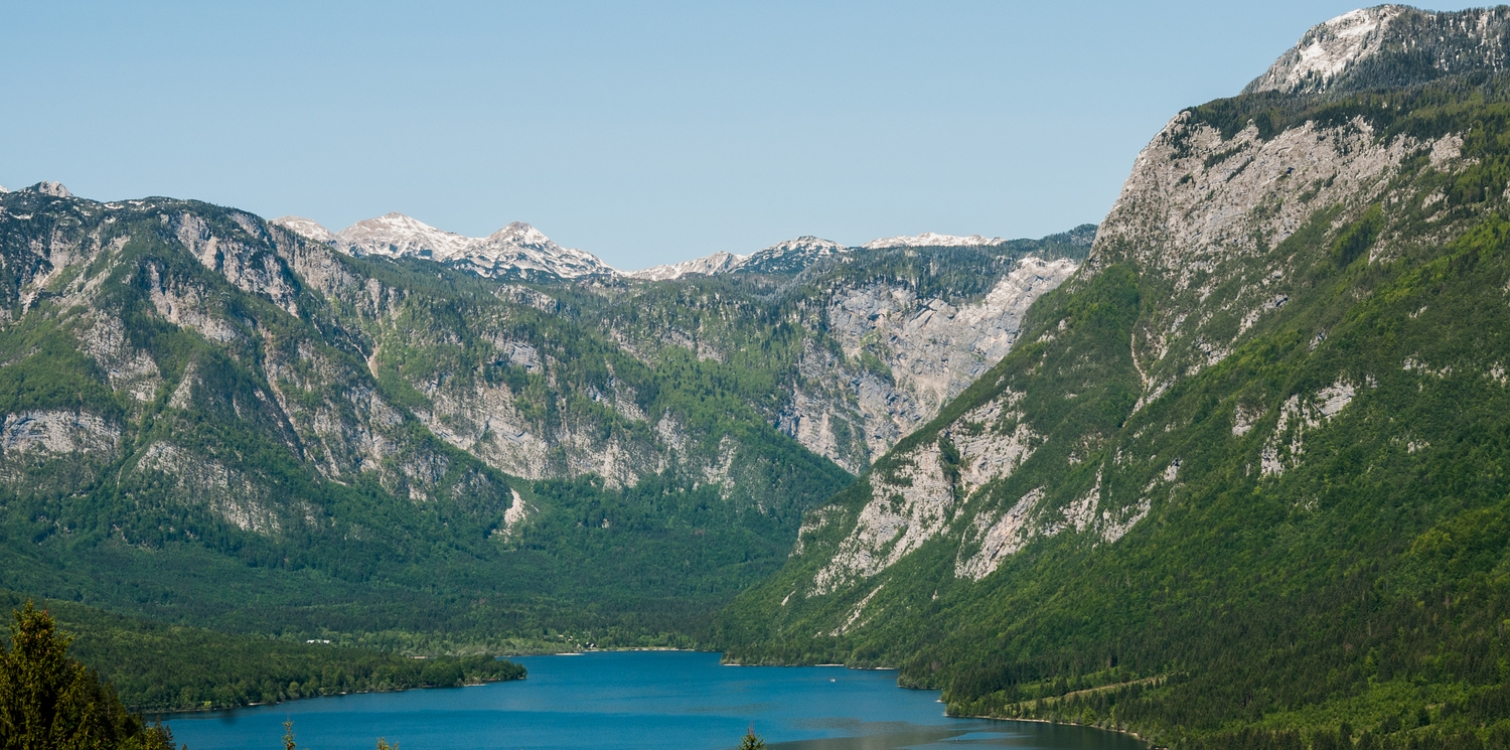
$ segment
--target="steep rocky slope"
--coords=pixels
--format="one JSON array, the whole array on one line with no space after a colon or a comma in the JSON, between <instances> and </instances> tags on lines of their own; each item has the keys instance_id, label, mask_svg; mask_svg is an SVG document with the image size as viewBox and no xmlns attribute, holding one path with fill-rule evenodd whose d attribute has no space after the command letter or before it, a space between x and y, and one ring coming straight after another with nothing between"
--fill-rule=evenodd
<instances>
[{"instance_id":1,"label":"steep rocky slope","mask_svg":"<svg viewBox=\"0 0 1510 750\"><path fill-rule=\"evenodd\" d=\"M1245 726L1327 728L1313 743L1334 742L1341 721L1399 741L1434 737L1438 727L1476 732L1467 742L1510 739L1503 626L1510 556L1507 361L1510 357L1510 190L1510 81L1498 75L1505 9L1435 14L1388 5L1344 16L1314 29L1242 96L1182 111L1143 149L1083 268L1029 310L1018 345L924 428L905 438L827 506L809 515L786 568L733 604L722 625L731 658L743 661L831 661L901 667L903 684L942 686L952 711L1052 718L1134 728L1185 743L1216 734L1215 746L1301 746L1299 736L1219 733Z\"/></svg>"}]
</instances>

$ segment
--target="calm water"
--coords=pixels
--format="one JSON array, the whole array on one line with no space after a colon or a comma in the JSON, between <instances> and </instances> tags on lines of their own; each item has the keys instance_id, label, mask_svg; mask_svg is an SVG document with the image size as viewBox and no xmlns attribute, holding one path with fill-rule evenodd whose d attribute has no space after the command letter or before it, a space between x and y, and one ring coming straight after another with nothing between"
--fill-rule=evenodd
<instances>
[{"instance_id":1,"label":"calm water","mask_svg":"<svg viewBox=\"0 0 1510 750\"><path fill-rule=\"evenodd\" d=\"M538 750L564 748L684 748L688 750L734 748L750 724L772 745L788 750L873 750L975 746L1101 750L1141 750L1142 746L1127 736L1076 727L946 718L937 693L897 689L894 672L863 672L839 668L721 667L718 654L678 652L612 652L573 656L526 657L518 660L529 668L528 680L473 687L320 698L218 713L180 716L168 722L178 741L193 750L279 749L283 720L292 719L299 746L319 750L371 750L380 735L408 750Z\"/></svg>"}]
</instances>

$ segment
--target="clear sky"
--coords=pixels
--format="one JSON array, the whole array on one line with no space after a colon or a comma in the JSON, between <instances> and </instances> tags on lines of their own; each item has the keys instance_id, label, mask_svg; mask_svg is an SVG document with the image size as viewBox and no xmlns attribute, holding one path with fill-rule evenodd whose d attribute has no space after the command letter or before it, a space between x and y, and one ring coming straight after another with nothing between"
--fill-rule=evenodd
<instances>
[{"instance_id":1,"label":"clear sky","mask_svg":"<svg viewBox=\"0 0 1510 750\"><path fill-rule=\"evenodd\" d=\"M532 223L562 244L592 252L626 270L725 250L744 253L805 233L853 244L883 236L924 232L1037 237L1104 217L1140 148L1182 107L1236 93L1313 25L1357 6L1335 0L1019 2L414 2L51 2L8 3L0 27L0 183L13 189L45 179L59 180L80 196L104 200L167 194L235 206L266 216L303 214L337 230L360 219L396 210L445 229L480 237L515 219ZM1453 11L1467 3L1428 6Z\"/></svg>"}]
</instances>

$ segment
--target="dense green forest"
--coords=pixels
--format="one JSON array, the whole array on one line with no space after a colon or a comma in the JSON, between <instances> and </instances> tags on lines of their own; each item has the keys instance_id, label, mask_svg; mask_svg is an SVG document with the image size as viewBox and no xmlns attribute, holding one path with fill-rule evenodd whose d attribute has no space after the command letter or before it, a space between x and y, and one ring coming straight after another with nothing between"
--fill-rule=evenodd
<instances>
[{"instance_id":1,"label":"dense green forest","mask_svg":"<svg viewBox=\"0 0 1510 750\"><path fill-rule=\"evenodd\" d=\"M116 615L76 604L50 600L39 604L71 637L70 654L110 683L123 704L131 711L150 712L218 709L323 695L449 686L525 678L525 669L516 663L485 656L454 657L442 655L419 658L382 651L262 637L234 635ZM19 594L0 591L0 610L21 610L27 601Z\"/></svg>"}]
</instances>

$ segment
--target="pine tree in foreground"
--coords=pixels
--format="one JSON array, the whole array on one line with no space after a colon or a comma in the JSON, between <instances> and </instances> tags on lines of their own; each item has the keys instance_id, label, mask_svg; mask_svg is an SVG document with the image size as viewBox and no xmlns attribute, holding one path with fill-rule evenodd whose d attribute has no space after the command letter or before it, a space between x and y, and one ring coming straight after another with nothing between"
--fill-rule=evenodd
<instances>
[{"instance_id":1,"label":"pine tree in foreground","mask_svg":"<svg viewBox=\"0 0 1510 750\"><path fill-rule=\"evenodd\" d=\"M9 644L0 644L0 750L118 750L173 750L172 733L159 722L148 726L139 715L128 713L111 686L98 675L66 654L72 638L57 631L55 621L47 611L38 611L30 600L21 611L13 611Z\"/></svg>"}]
</instances>

